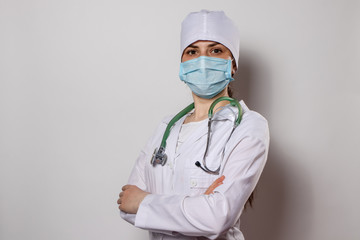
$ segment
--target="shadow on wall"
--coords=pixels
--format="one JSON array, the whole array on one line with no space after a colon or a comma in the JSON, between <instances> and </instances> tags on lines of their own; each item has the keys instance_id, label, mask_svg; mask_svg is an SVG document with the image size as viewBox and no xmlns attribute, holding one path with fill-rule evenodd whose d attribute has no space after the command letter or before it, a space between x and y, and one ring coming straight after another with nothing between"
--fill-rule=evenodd
<instances>
[{"instance_id":1,"label":"shadow on wall","mask_svg":"<svg viewBox=\"0 0 360 240\"><path fill-rule=\"evenodd\" d=\"M299 212L305 208L309 210L311 207L311 201L305 202L298 202L297 198L301 200L297 195L301 193L300 189L304 188L312 190L309 182L301 176L301 172L300 168L296 169L291 165L286 163L292 162L291 153L286 153L279 142L273 136L281 133L271 135L271 122L269 122L271 139L268 160L255 192L254 207L245 209L241 219L241 226L245 239L256 240L271 240L306 239L311 226L311 216L299 217ZM261 62L253 57L242 52L239 64L239 68L231 85L234 97L238 99L243 99L249 108L260 112L268 119L271 115L272 103L271 74ZM297 236L287 236L299 231L302 233ZM270 120L275 121L274 117Z\"/></svg>"},{"instance_id":2,"label":"shadow on wall","mask_svg":"<svg viewBox=\"0 0 360 240\"><path fill-rule=\"evenodd\" d=\"M253 208L247 208L244 212L241 218L241 227L245 237L245 239L258 240L264 239L271 240L278 240L283 239L284 234L283 229L286 225L285 218L286 220L286 214L285 210L286 202L288 202L286 188L284 184L286 177L284 174L284 169L281 165L281 161L277 160L282 156L277 156L274 147L271 147L269 153L268 161L265 167L264 171L256 188L255 193L254 205Z\"/></svg>"},{"instance_id":3,"label":"shadow on wall","mask_svg":"<svg viewBox=\"0 0 360 240\"><path fill-rule=\"evenodd\" d=\"M230 86L233 92L233 97L239 100L244 100L250 109L260 112L266 117L270 112L268 111L271 107L272 91L273 93L270 78L271 80L271 74L270 70L266 68L266 64L264 64L259 60L249 54L242 51L241 56L239 60L239 66L237 71L234 77L235 81L230 82Z\"/></svg>"},{"instance_id":4,"label":"shadow on wall","mask_svg":"<svg viewBox=\"0 0 360 240\"><path fill-rule=\"evenodd\" d=\"M284 219L284 203L286 200L286 190L283 185L285 177L281 167L281 159L271 141L268 159L266 166L255 191L254 208L247 208L242 215L241 226L243 232L246 239L258 240L262 239L273 240L279 240L282 234L281 231ZM239 64L239 68L235 76L235 81L233 81L231 86L235 98L244 100L251 110L253 109L262 113L266 110L270 109L270 92L268 74L262 65L248 54L242 52ZM265 92L268 94L261 94Z\"/></svg>"}]
</instances>

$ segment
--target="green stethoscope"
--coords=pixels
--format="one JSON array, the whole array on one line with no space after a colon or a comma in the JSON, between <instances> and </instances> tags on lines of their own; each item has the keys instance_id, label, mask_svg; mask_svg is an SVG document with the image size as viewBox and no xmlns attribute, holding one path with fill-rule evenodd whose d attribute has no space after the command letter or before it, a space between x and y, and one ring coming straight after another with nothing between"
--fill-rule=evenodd
<instances>
[{"instance_id":1,"label":"green stethoscope","mask_svg":"<svg viewBox=\"0 0 360 240\"><path fill-rule=\"evenodd\" d=\"M220 171L221 161L219 167L215 170L211 170L207 167L206 162L206 158L208 150L210 140L211 126L213 114L213 110L217 103L224 101L229 101L230 105L234 106L238 108L238 115L235 121L230 135L228 139L229 140L232 134L236 127L240 124L242 117L243 111L241 106L238 101L232 98L228 97L220 97L213 102L210 107L208 113L208 125L207 142L205 152L203 156L203 167L198 160L195 165L199 167L206 172L212 174L218 175ZM170 121L164 133L159 149L155 149L151 159L151 163L154 167L157 164L164 166L167 160L167 156L165 152L166 144L167 139L170 133L172 126L180 119L188 113L194 108L194 102L181 111L174 117ZM224 155L225 146L223 152L223 157Z\"/></svg>"}]
</instances>

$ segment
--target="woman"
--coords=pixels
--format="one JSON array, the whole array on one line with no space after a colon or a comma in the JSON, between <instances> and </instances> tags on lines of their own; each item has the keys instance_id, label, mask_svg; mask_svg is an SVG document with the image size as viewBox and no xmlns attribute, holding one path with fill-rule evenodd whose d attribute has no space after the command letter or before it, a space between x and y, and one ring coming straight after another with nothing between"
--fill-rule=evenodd
<instances>
[{"instance_id":1,"label":"woman","mask_svg":"<svg viewBox=\"0 0 360 240\"><path fill-rule=\"evenodd\" d=\"M215 114L211 122L210 139L208 135L208 114L210 106L217 98L230 96L228 85L238 67L239 39L238 31L232 21L222 12L203 11L188 14L182 24L181 45L182 56L180 68L180 78L191 88L194 101L194 110L187 113L174 123L167 138L164 152L158 150L165 131L171 118L164 119L137 159L127 185L123 187L118 200L119 208L124 219L138 227L149 230L150 239L244 239L240 229L240 216L247 200L254 189L266 162L269 142L269 137L267 121L259 114L248 109L242 100L240 110L226 101L220 101L214 108ZM239 110L243 111L241 123L234 129L234 123L239 115ZM162 154L167 154L167 160Z\"/></svg>"}]
</instances>

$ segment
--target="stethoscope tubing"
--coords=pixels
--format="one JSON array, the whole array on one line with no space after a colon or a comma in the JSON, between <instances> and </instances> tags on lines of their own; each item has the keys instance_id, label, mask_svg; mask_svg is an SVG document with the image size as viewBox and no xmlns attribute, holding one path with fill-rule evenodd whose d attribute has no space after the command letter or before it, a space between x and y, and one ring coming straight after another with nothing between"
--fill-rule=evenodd
<instances>
[{"instance_id":1,"label":"stethoscope tubing","mask_svg":"<svg viewBox=\"0 0 360 240\"><path fill-rule=\"evenodd\" d=\"M200 168L204 171L210 174L219 175L223 158L224 158L225 148L226 145L235 129L240 123L242 119L243 110L239 102L233 98L227 97L220 97L214 101L211 105L209 109L208 116L208 125L207 142L201 165L199 161L195 162L195 165ZM216 170L212 170L208 168L206 162L206 158L209 148L209 144L211 140L211 126L214 109L217 103L222 101L229 101L231 105L238 108L238 115L234 123L234 125L226 143L224 146L222 153L222 159L219 166ZM171 130L172 126L180 119L188 113L194 108L194 102L185 108L172 118L167 127L164 133L161 143L160 147L155 149L153 155L151 159L151 163L154 167L157 164L164 166L167 160L167 156L165 152L166 146L166 142Z\"/></svg>"}]
</instances>

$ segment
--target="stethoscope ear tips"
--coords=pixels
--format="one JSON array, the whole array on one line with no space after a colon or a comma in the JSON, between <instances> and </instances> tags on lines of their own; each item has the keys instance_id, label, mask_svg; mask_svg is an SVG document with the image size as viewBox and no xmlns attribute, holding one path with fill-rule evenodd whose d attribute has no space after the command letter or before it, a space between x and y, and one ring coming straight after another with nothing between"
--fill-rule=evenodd
<instances>
[{"instance_id":1,"label":"stethoscope ear tips","mask_svg":"<svg viewBox=\"0 0 360 240\"><path fill-rule=\"evenodd\" d=\"M196 160L195 165L200 168L204 171L208 173L212 173L210 172L206 169L202 167L200 162L198 160L197 162Z\"/></svg>"},{"instance_id":2,"label":"stethoscope ear tips","mask_svg":"<svg viewBox=\"0 0 360 240\"><path fill-rule=\"evenodd\" d=\"M210 170L205 166L206 167L202 167L201 163L198 161L197 162L196 160L195 165L200 168L207 173L217 175L219 175L220 167L220 165L218 169L214 171Z\"/></svg>"}]
</instances>

